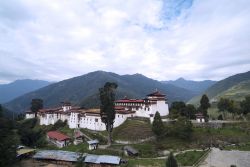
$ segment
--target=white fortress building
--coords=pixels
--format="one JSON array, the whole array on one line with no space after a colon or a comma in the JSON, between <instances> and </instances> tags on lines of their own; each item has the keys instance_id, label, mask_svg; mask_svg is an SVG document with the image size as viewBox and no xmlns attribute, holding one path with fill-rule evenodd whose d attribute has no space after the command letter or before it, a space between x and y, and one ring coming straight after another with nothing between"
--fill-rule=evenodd
<instances>
[{"instance_id":1,"label":"white fortress building","mask_svg":"<svg viewBox=\"0 0 250 167\"><path fill-rule=\"evenodd\" d=\"M102 131L106 130L106 126L101 120L100 113L100 109L82 109L79 107L72 107L69 102L64 102L61 107L56 108L42 109L38 111L38 117L40 121L40 125L48 125L55 124L59 120L63 121L67 120L69 128L86 128L91 130ZM144 99L129 99L125 98L120 100L115 101L115 106L116 114L114 122L114 127L117 127L126 121L127 118L134 117L140 117L149 118L152 123L154 116L157 111L159 112L161 116L165 116L169 114L169 110L168 105L166 99L166 95L162 94L158 91L156 91L146 96L148 97ZM29 111L26 114L26 119L33 118L35 117L35 114Z\"/></svg>"}]
</instances>

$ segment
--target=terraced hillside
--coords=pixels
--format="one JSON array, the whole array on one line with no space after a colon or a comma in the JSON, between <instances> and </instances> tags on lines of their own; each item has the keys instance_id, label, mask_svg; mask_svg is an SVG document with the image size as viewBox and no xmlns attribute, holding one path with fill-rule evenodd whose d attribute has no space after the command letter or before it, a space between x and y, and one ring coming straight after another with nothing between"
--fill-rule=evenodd
<instances>
[{"instance_id":1,"label":"terraced hillside","mask_svg":"<svg viewBox=\"0 0 250 167\"><path fill-rule=\"evenodd\" d=\"M113 134L113 138L116 140L134 141L140 140L141 139L145 139L149 137L153 136L153 132L152 132L150 123L146 121L134 120L126 120L122 125L114 129Z\"/></svg>"},{"instance_id":2,"label":"terraced hillside","mask_svg":"<svg viewBox=\"0 0 250 167\"><path fill-rule=\"evenodd\" d=\"M236 101L240 101L244 100L244 97L250 95L250 80L241 82L238 84L219 94L213 99L218 100L222 97L225 98L227 98L232 99Z\"/></svg>"}]
</instances>

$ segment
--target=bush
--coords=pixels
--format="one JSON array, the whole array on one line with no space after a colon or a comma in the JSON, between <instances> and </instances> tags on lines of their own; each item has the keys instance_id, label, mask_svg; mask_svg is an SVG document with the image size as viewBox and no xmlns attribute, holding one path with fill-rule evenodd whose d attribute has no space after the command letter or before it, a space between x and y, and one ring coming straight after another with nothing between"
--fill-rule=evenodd
<instances>
[{"instance_id":1,"label":"bush","mask_svg":"<svg viewBox=\"0 0 250 167\"><path fill-rule=\"evenodd\" d=\"M62 120L58 120L51 128L50 130L58 130L58 129L66 126L67 125L67 121L65 119L64 123Z\"/></svg>"}]
</instances>

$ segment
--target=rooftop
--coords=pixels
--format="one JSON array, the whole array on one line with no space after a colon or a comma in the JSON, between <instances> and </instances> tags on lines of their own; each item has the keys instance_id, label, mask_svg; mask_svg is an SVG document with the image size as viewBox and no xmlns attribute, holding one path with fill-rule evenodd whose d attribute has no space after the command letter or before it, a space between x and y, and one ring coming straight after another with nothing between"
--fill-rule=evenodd
<instances>
[{"instance_id":1,"label":"rooftop","mask_svg":"<svg viewBox=\"0 0 250 167\"><path fill-rule=\"evenodd\" d=\"M145 100L137 99L120 99L122 100L117 100L114 102L119 103L143 103L144 101Z\"/></svg>"},{"instance_id":2,"label":"rooftop","mask_svg":"<svg viewBox=\"0 0 250 167\"><path fill-rule=\"evenodd\" d=\"M38 159L55 160L68 161L72 162L76 162L78 160L79 156L79 154L75 152L66 151L56 150L40 150L42 151L38 151L33 157L34 159Z\"/></svg>"},{"instance_id":3,"label":"rooftop","mask_svg":"<svg viewBox=\"0 0 250 167\"><path fill-rule=\"evenodd\" d=\"M94 140L87 141L87 143L91 145L94 144L98 144L100 142L96 139Z\"/></svg>"},{"instance_id":4,"label":"rooftop","mask_svg":"<svg viewBox=\"0 0 250 167\"><path fill-rule=\"evenodd\" d=\"M121 158L116 156L102 155L94 155L88 154L85 159L85 162L88 163L103 164L114 164L119 165L120 163Z\"/></svg>"},{"instance_id":5,"label":"rooftop","mask_svg":"<svg viewBox=\"0 0 250 167\"><path fill-rule=\"evenodd\" d=\"M160 91L156 91L152 93L147 95L148 96L154 96L161 97L165 97L166 95L159 92Z\"/></svg>"},{"instance_id":6,"label":"rooftop","mask_svg":"<svg viewBox=\"0 0 250 167\"><path fill-rule=\"evenodd\" d=\"M57 131L49 131L47 134L48 137L51 138L55 139L59 141L61 141L65 140L70 139L70 137L64 134Z\"/></svg>"}]
</instances>

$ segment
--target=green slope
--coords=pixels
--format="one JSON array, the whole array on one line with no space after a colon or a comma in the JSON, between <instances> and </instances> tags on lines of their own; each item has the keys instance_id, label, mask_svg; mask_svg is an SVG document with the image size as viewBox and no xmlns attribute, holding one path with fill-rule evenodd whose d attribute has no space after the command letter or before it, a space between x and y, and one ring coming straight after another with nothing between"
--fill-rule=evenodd
<instances>
[{"instance_id":1,"label":"green slope","mask_svg":"<svg viewBox=\"0 0 250 167\"><path fill-rule=\"evenodd\" d=\"M236 101L240 101L244 100L245 96L246 96L250 95L250 80L241 82L240 83L233 86L227 90L221 93L214 97L215 100L218 100L223 97L223 98L227 98L232 99Z\"/></svg>"},{"instance_id":2,"label":"green slope","mask_svg":"<svg viewBox=\"0 0 250 167\"><path fill-rule=\"evenodd\" d=\"M240 83L244 81L246 81L250 80L250 71L247 72L238 74L229 77L220 81L219 81L213 85L209 88L203 93L201 94L207 94L210 99L212 99L221 93L226 91L232 87L235 86ZM188 103L193 104L198 104L201 97L201 95L194 97L190 100L189 99Z\"/></svg>"},{"instance_id":3,"label":"green slope","mask_svg":"<svg viewBox=\"0 0 250 167\"><path fill-rule=\"evenodd\" d=\"M44 106L47 107L57 106L63 101L70 101L76 105L82 105L86 107L94 107L99 106L99 99L98 92L99 88L103 86L107 82L116 82L118 85L117 98L120 98L126 96L130 98L142 98L149 93L157 89L161 91L166 94L170 102L172 101L179 100L187 101L194 96L194 93L185 89L176 87L170 84L164 84L160 82L146 77L140 74L128 75L120 75L113 73L101 71L91 72L91 73L52 84L36 91L26 94L15 99L3 105L7 108L12 111L18 112L22 112L26 110L30 107L30 103L33 98L40 98L44 100Z\"/></svg>"}]
</instances>

